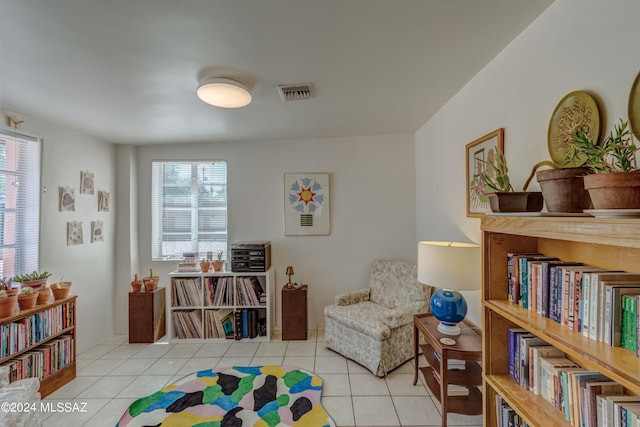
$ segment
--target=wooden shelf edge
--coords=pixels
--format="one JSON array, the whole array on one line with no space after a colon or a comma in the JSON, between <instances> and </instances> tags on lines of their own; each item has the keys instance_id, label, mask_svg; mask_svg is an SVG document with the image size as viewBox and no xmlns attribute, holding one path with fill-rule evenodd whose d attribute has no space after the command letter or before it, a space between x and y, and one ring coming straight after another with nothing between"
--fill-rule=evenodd
<instances>
[{"instance_id":1,"label":"wooden shelf edge","mask_svg":"<svg viewBox=\"0 0 640 427\"><path fill-rule=\"evenodd\" d=\"M39 391L41 395L41 398L44 398L72 380L76 377L76 362L72 361L69 365L48 376L40 381L40 386Z\"/></svg>"},{"instance_id":2,"label":"wooden shelf edge","mask_svg":"<svg viewBox=\"0 0 640 427\"><path fill-rule=\"evenodd\" d=\"M522 328L526 329L555 347L565 352L568 356L582 367L599 371L611 379L619 383L636 394L640 394L640 385L637 380L640 376L640 359L631 351L587 338L551 320L531 311L520 307L505 300L491 300L483 302L484 307L491 310Z\"/></svg>"},{"instance_id":3,"label":"wooden shelf edge","mask_svg":"<svg viewBox=\"0 0 640 427\"><path fill-rule=\"evenodd\" d=\"M543 398L529 391L523 389L517 384L507 375L485 375L486 385L490 387L498 394L522 417L532 426L551 427L570 427L571 425L566 421L562 412L554 407ZM490 402L488 404L495 404L495 402Z\"/></svg>"}]
</instances>

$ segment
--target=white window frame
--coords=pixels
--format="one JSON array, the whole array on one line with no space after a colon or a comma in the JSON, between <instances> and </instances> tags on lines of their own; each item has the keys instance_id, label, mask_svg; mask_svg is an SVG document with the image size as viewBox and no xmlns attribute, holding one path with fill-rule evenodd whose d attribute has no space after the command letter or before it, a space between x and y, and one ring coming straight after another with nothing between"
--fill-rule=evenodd
<instances>
[{"instance_id":1,"label":"white window frame","mask_svg":"<svg viewBox=\"0 0 640 427\"><path fill-rule=\"evenodd\" d=\"M215 253L221 250L226 256L228 244L228 226L227 163L223 160L206 160L200 161L178 160L167 160L161 161L153 160L152 165L152 261L180 260L185 252L192 252L202 259L210 252ZM166 168L172 165L179 165L183 173L183 186L167 180ZM170 194L172 188L179 192L180 187L184 190L190 188L188 197L183 193L181 205L176 200L181 197ZM207 199L210 203L206 204L200 196L202 192L211 192L214 196ZM180 217L180 211L188 211L189 215ZM215 172L208 166L217 166ZM210 171L205 176L204 169ZM168 201L172 196L174 203ZM190 166L190 178L187 171ZM180 239L181 235L189 238ZM217 201L211 204L212 199Z\"/></svg>"}]
</instances>

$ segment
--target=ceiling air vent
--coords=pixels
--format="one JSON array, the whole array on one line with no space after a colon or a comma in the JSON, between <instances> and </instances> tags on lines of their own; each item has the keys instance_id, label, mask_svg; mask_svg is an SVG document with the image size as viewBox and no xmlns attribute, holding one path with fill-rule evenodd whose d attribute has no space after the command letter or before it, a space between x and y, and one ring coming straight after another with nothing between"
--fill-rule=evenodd
<instances>
[{"instance_id":1,"label":"ceiling air vent","mask_svg":"<svg viewBox=\"0 0 640 427\"><path fill-rule=\"evenodd\" d=\"M312 85L309 83L304 83L300 84L277 85L278 91L282 100L286 102L291 101L299 100L303 100L312 98L314 94Z\"/></svg>"}]
</instances>

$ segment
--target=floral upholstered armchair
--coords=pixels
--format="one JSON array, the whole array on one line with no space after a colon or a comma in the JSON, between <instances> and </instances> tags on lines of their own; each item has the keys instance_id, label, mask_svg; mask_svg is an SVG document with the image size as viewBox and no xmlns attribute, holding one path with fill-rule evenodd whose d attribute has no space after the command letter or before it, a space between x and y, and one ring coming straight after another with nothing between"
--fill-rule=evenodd
<instances>
[{"instance_id":1,"label":"floral upholstered armchair","mask_svg":"<svg viewBox=\"0 0 640 427\"><path fill-rule=\"evenodd\" d=\"M325 307L325 346L362 365L376 375L381 377L413 357L413 315L428 311L432 287L418 283L415 265L403 262L386 260L375 260L371 269L368 288L337 295L334 304Z\"/></svg>"}]
</instances>

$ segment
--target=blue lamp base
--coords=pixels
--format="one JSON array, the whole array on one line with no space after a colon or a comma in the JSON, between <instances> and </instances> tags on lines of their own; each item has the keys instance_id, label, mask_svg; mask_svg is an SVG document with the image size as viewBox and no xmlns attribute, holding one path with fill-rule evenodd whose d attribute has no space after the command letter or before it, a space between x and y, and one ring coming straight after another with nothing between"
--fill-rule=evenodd
<instances>
[{"instance_id":1,"label":"blue lamp base","mask_svg":"<svg viewBox=\"0 0 640 427\"><path fill-rule=\"evenodd\" d=\"M467 313L467 305L465 299L458 291L439 288L432 296L430 302L431 311L435 318L439 320L438 331L443 334L448 335L459 335L461 332L458 323L463 321Z\"/></svg>"}]
</instances>

